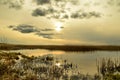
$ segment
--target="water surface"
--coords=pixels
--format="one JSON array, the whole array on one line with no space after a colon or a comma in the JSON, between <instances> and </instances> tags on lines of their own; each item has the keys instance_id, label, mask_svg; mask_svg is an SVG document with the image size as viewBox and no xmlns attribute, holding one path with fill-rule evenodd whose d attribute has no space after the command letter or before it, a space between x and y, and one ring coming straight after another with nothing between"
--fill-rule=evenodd
<instances>
[{"instance_id":1,"label":"water surface","mask_svg":"<svg viewBox=\"0 0 120 80\"><path fill-rule=\"evenodd\" d=\"M31 56L40 56L48 54L53 54L53 56L56 56L54 57L65 59L72 63L79 65L79 69L81 73L85 73L85 74L87 73L92 75L93 74L97 73L97 69L96 62L97 59L108 58L114 58L112 59L116 58L120 58L120 52L118 51L119 52L115 51L110 52L108 51L102 51L88 52L69 52L59 51L55 51L43 50L38 49L34 50L18 50L14 52L20 52L24 54L24 55Z\"/></svg>"}]
</instances>

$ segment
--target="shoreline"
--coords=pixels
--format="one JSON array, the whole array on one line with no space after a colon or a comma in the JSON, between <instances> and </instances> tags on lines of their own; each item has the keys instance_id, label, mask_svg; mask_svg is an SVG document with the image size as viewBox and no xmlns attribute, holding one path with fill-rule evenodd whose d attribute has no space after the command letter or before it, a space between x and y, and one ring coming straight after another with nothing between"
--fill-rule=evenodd
<instances>
[{"instance_id":1,"label":"shoreline","mask_svg":"<svg viewBox=\"0 0 120 80\"><path fill-rule=\"evenodd\" d=\"M15 44L17 45L13 44L5 44L1 43L3 44L0 43L0 50L14 50L29 49L43 49L52 50L50 51L54 50L58 50L70 52L74 51L75 52L81 52L96 51L120 51L120 46L110 45L98 45L100 46L87 45L89 46L85 45L80 46L82 45L19 45Z\"/></svg>"}]
</instances>

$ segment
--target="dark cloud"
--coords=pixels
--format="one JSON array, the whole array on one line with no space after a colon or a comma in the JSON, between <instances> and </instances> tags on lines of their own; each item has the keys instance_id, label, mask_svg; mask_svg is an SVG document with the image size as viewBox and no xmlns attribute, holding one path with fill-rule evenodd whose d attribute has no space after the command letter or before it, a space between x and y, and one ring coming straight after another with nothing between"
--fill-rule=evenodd
<instances>
[{"instance_id":1,"label":"dark cloud","mask_svg":"<svg viewBox=\"0 0 120 80\"><path fill-rule=\"evenodd\" d=\"M54 29L44 28L46 29L41 29L41 31L54 31Z\"/></svg>"},{"instance_id":2,"label":"dark cloud","mask_svg":"<svg viewBox=\"0 0 120 80\"><path fill-rule=\"evenodd\" d=\"M47 14L51 14L56 12L58 11L53 8L54 7L49 7L46 11Z\"/></svg>"},{"instance_id":3,"label":"dark cloud","mask_svg":"<svg viewBox=\"0 0 120 80\"><path fill-rule=\"evenodd\" d=\"M42 32L40 33L35 33L38 35L45 35L43 36L47 35L50 36L55 34L52 33L47 33L43 32L45 33Z\"/></svg>"},{"instance_id":4,"label":"dark cloud","mask_svg":"<svg viewBox=\"0 0 120 80\"><path fill-rule=\"evenodd\" d=\"M71 3L75 5L79 4L79 0L70 0Z\"/></svg>"},{"instance_id":5,"label":"dark cloud","mask_svg":"<svg viewBox=\"0 0 120 80\"><path fill-rule=\"evenodd\" d=\"M58 2L62 2L66 3L69 2L73 4L74 5L75 5L79 4L79 0L53 0L56 1L58 4Z\"/></svg>"},{"instance_id":6,"label":"dark cloud","mask_svg":"<svg viewBox=\"0 0 120 80\"><path fill-rule=\"evenodd\" d=\"M71 14L71 18L77 19L76 18L80 19L85 18L89 18L93 17L97 18L101 17L102 14L94 11L92 12L84 12L78 13L80 12L73 13Z\"/></svg>"},{"instance_id":7,"label":"dark cloud","mask_svg":"<svg viewBox=\"0 0 120 80\"><path fill-rule=\"evenodd\" d=\"M80 16L80 14L78 13L72 13L71 16L71 18L79 18Z\"/></svg>"},{"instance_id":8,"label":"dark cloud","mask_svg":"<svg viewBox=\"0 0 120 80\"><path fill-rule=\"evenodd\" d=\"M33 10L31 14L36 17L41 16L45 17L49 19L59 19L57 20L64 19L69 19L70 17L76 19L76 18L80 19L85 18L89 18L93 17L93 16L97 18L102 16L100 15L102 14L95 12L82 12L74 11L73 13L72 9L74 8L70 7L69 9L64 7L68 6L66 5L70 3L71 3L71 7L72 5L77 6L78 3L80 3L79 0L32 0L37 4L37 8ZM0 0L0 3L3 4L8 5L9 8L21 9L24 4L25 0ZM109 0L110 3L113 3L113 0ZM90 2L89 5L91 4ZM69 16L68 14L69 12ZM71 13L71 17L70 15Z\"/></svg>"},{"instance_id":9,"label":"dark cloud","mask_svg":"<svg viewBox=\"0 0 120 80\"><path fill-rule=\"evenodd\" d=\"M55 0L57 2L64 1L66 0Z\"/></svg>"},{"instance_id":10,"label":"dark cloud","mask_svg":"<svg viewBox=\"0 0 120 80\"><path fill-rule=\"evenodd\" d=\"M37 32L36 35L41 36L44 38L52 39L55 34L51 33L47 33L43 32L45 33L41 32Z\"/></svg>"},{"instance_id":11,"label":"dark cloud","mask_svg":"<svg viewBox=\"0 0 120 80\"><path fill-rule=\"evenodd\" d=\"M10 8L19 9L21 9L23 4L24 4L24 0L0 0L0 4L5 5L6 5Z\"/></svg>"},{"instance_id":12,"label":"dark cloud","mask_svg":"<svg viewBox=\"0 0 120 80\"><path fill-rule=\"evenodd\" d=\"M25 24L21 24L17 26L11 25L7 27L12 29L12 30L20 32L25 34L26 32L26 34L30 33L34 33L36 35L40 36L44 38L52 39L55 34L54 29L49 28L45 28L41 29L31 25Z\"/></svg>"},{"instance_id":13,"label":"dark cloud","mask_svg":"<svg viewBox=\"0 0 120 80\"><path fill-rule=\"evenodd\" d=\"M50 0L35 0L33 1L37 3L37 5L41 5L50 3L52 1Z\"/></svg>"},{"instance_id":14,"label":"dark cloud","mask_svg":"<svg viewBox=\"0 0 120 80\"><path fill-rule=\"evenodd\" d=\"M60 16L62 15L58 14L54 14L50 16L50 18L59 19L60 19Z\"/></svg>"},{"instance_id":15,"label":"dark cloud","mask_svg":"<svg viewBox=\"0 0 120 80\"><path fill-rule=\"evenodd\" d=\"M89 17L93 16L96 17L100 17L100 15L96 13L93 12L89 13L80 13L79 15L78 11L76 11L73 13L71 13L71 9L73 8L69 9L65 8L68 2L73 3L71 4L76 4L76 6L79 2L79 0L53 0L54 3L55 3L53 7L53 5L52 0L44 0L46 1L42 0L35 0L36 3L39 4L37 3L41 4L46 3L50 3L48 7L47 8L43 8L43 7L44 6L48 6L47 5L43 5L43 6L36 9L34 10L33 11L32 16L37 16L35 17L39 16L43 16L49 19L60 19L58 20L63 19L69 19L70 17L73 18L80 18L78 19L83 18L85 18L91 16ZM70 13L71 15L71 16L67 14Z\"/></svg>"},{"instance_id":16,"label":"dark cloud","mask_svg":"<svg viewBox=\"0 0 120 80\"><path fill-rule=\"evenodd\" d=\"M23 24L20 25L16 26L9 26L9 28L13 28L11 29L18 31L22 33L32 33L37 31L36 27L35 29L34 26Z\"/></svg>"},{"instance_id":17,"label":"dark cloud","mask_svg":"<svg viewBox=\"0 0 120 80\"><path fill-rule=\"evenodd\" d=\"M57 9L56 11L53 7L46 8L48 9L40 7L38 8L34 10L33 9L32 16L43 16L47 17L45 16L50 15L55 16L55 13L57 13Z\"/></svg>"},{"instance_id":18,"label":"dark cloud","mask_svg":"<svg viewBox=\"0 0 120 80\"><path fill-rule=\"evenodd\" d=\"M108 0L107 3L109 6L114 6L114 5L118 7L119 9L120 4L120 0Z\"/></svg>"},{"instance_id":19,"label":"dark cloud","mask_svg":"<svg viewBox=\"0 0 120 80\"><path fill-rule=\"evenodd\" d=\"M70 18L77 19L81 19L86 18L87 19L93 17L97 18L101 17L101 13L96 12L94 11L88 12L84 12L79 9L78 10L73 12L71 6L70 9L64 7L66 6L68 2L70 2L74 4L76 3L74 2L79 3L79 0L55 0L53 1L57 3L53 5L55 6L52 5L52 3L50 3L49 7L48 5L46 5L40 6L40 7L34 10L33 11L32 16L36 16L35 17L39 16L43 16L49 19L56 19L61 20L62 19L66 20ZM48 1L50 2L52 1ZM76 4L75 6L77 6Z\"/></svg>"},{"instance_id":20,"label":"dark cloud","mask_svg":"<svg viewBox=\"0 0 120 80\"><path fill-rule=\"evenodd\" d=\"M8 26L8 28L15 28L13 27L15 26L12 25Z\"/></svg>"},{"instance_id":21,"label":"dark cloud","mask_svg":"<svg viewBox=\"0 0 120 80\"><path fill-rule=\"evenodd\" d=\"M68 19L69 17L66 13L64 16L63 14L63 19Z\"/></svg>"},{"instance_id":22,"label":"dark cloud","mask_svg":"<svg viewBox=\"0 0 120 80\"><path fill-rule=\"evenodd\" d=\"M9 8L21 9L23 7L19 4L17 4L11 3L9 6Z\"/></svg>"},{"instance_id":23,"label":"dark cloud","mask_svg":"<svg viewBox=\"0 0 120 80\"><path fill-rule=\"evenodd\" d=\"M97 17L101 17L102 14L98 12L92 11L94 12L89 12L89 15L92 16Z\"/></svg>"},{"instance_id":24,"label":"dark cloud","mask_svg":"<svg viewBox=\"0 0 120 80\"><path fill-rule=\"evenodd\" d=\"M39 16L43 16L49 19L53 19L51 18L56 19L69 19L69 15L67 13L60 11L58 11L51 7L51 8L46 9L40 8L35 9L32 14L32 16L37 16L35 17ZM93 17L98 18L102 16L102 14L98 12L93 11L89 12L81 12L83 11L79 12L81 11L77 11L73 13L72 12L70 18L77 19L88 18L86 19Z\"/></svg>"},{"instance_id":25,"label":"dark cloud","mask_svg":"<svg viewBox=\"0 0 120 80\"><path fill-rule=\"evenodd\" d=\"M38 8L34 10L32 14L32 16L45 16L46 14L46 10L44 9L40 9Z\"/></svg>"}]
</instances>

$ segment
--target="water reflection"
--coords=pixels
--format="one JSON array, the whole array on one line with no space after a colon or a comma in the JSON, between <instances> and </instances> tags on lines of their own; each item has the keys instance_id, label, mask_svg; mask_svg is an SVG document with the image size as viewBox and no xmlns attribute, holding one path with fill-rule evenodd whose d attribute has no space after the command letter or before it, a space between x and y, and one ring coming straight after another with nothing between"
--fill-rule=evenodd
<instances>
[{"instance_id":1,"label":"water reflection","mask_svg":"<svg viewBox=\"0 0 120 80\"><path fill-rule=\"evenodd\" d=\"M9 52L20 52L25 55L30 56L41 56L49 54L58 55L65 54L65 52L63 51L52 51L41 49L35 49L33 50L28 49L24 50L12 50Z\"/></svg>"},{"instance_id":2,"label":"water reflection","mask_svg":"<svg viewBox=\"0 0 120 80\"><path fill-rule=\"evenodd\" d=\"M113 52L103 51L89 52L83 52L85 53L81 52L68 52L60 51L56 51L42 50L39 49L35 50L18 50L15 52L20 52L24 54L24 55L31 56L41 56L49 54L53 54L53 56L56 56L54 57L65 59L72 63L77 64L75 65L80 65L78 66L81 72L82 73L86 74L86 73L90 74L94 74L97 73L96 59L109 58L119 58L120 56L120 52ZM61 64L57 63L59 64L55 64L59 66Z\"/></svg>"}]
</instances>

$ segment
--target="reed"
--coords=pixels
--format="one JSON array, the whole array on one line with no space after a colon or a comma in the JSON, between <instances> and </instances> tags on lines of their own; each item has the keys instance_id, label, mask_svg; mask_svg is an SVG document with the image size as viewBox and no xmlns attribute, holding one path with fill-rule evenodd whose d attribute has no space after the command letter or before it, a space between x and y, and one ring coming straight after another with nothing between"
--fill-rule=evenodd
<instances>
[{"instance_id":1,"label":"reed","mask_svg":"<svg viewBox=\"0 0 120 80\"><path fill-rule=\"evenodd\" d=\"M20 53L12 53L0 52L0 80L7 80L5 79L14 80L101 80L101 77L97 74L93 76L92 76L88 74L81 74L79 69L76 69L76 65L67 61L68 60L64 60L56 58L51 55L42 56L34 57L30 57L23 55ZM17 55L17 59L16 57Z\"/></svg>"},{"instance_id":2,"label":"reed","mask_svg":"<svg viewBox=\"0 0 120 80\"><path fill-rule=\"evenodd\" d=\"M120 78L120 59L118 58L113 58L115 59L111 58L104 58L100 60L97 60L97 64L99 75L100 73L103 77L103 80L119 80Z\"/></svg>"}]
</instances>

